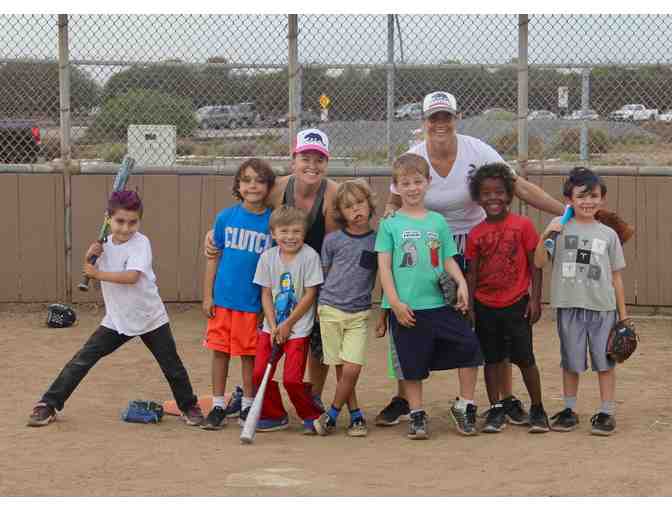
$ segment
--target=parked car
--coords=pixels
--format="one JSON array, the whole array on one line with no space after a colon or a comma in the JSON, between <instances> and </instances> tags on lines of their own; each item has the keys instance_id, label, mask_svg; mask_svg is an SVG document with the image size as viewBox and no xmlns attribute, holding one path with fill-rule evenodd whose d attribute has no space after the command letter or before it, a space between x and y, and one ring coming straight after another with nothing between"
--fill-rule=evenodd
<instances>
[{"instance_id":1,"label":"parked car","mask_svg":"<svg viewBox=\"0 0 672 510\"><path fill-rule=\"evenodd\" d=\"M241 120L249 127L261 121L261 117L256 108L256 104L253 102L243 102L245 103L240 103L234 106L237 108Z\"/></svg>"},{"instance_id":2,"label":"parked car","mask_svg":"<svg viewBox=\"0 0 672 510\"><path fill-rule=\"evenodd\" d=\"M242 112L238 105L214 105L200 108L196 113L199 126L202 129L216 129L227 128L232 129L243 126L248 124L249 113ZM256 117L256 111L253 116Z\"/></svg>"},{"instance_id":3,"label":"parked car","mask_svg":"<svg viewBox=\"0 0 672 510\"><path fill-rule=\"evenodd\" d=\"M401 106L396 110L394 115L395 119L402 120L418 120L422 118L422 103L409 103Z\"/></svg>"},{"instance_id":4,"label":"parked car","mask_svg":"<svg viewBox=\"0 0 672 510\"><path fill-rule=\"evenodd\" d=\"M312 127L317 126L321 119L320 115L312 110L303 110L301 113L301 127L307 126L308 127ZM288 127L288 114L286 114L276 120L275 125L281 127Z\"/></svg>"},{"instance_id":5,"label":"parked car","mask_svg":"<svg viewBox=\"0 0 672 510\"><path fill-rule=\"evenodd\" d=\"M36 163L41 153L41 138L40 129L32 121L14 120L0 120L0 163L11 164L32 163Z\"/></svg>"},{"instance_id":6,"label":"parked car","mask_svg":"<svg viewBox=\"0 0 672 510\"><path fill-rule=\"evenodd\" d=\"M619 110L611 112L608 117L610 120L623 121L637 121L656 120L659 113L657 109L648 109L642 104L626 104Z\"/></svg>"},{"instance_id":7,"label":"parked car","mask_svg":"<svg viewBox=\"0 0 672 510\"><path fill-rule=\"evenodd\" d=\"M658 120L664 122L672 122L672 110L668 110L658 115Z\"/></svg>"},{"instance_id":8,"label":"parked car","mask_svg":"<svg viewBox=\"0 0 672 510\"><path fill-rule=\"evenodd\" d=\"M567 120L598 120L599 116L595 110L574 110L572 113L564 117Z\"/></svg>"},{"instance_id":9,"label":"parked car","mask_svg":"<svg viewBox=\"0 0 672 510\"><path fill-rule=\"evenodd\" d=\"M552 112L545 110L537 110L531 111L528 115L528 120L546 120L557 119L557 115Z\"/></svg>"}]
</instances>

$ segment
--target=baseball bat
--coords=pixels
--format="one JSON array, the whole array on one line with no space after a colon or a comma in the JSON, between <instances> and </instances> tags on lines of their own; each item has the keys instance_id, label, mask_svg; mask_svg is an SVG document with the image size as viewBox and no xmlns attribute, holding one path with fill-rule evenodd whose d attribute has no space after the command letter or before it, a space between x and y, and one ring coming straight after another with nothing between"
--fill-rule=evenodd
<instances>
[{"instance_id":1,"label":"baseball bat","mask_svg":"<svg viewBox=\"0 0 672 510\"><path fill-rule=\"evenodd\" d=\"M544 246L549 254L553 254L555 247L555 241L559 234L560 233L554 231L550 233L548 238L544 240ZM568 205L565 209L564 213L560 220L560 224L564 226L573 217L574 211L572 207Z\"/></svg>"},{"instance_id":2,"label":"baseball bat","mask_svg":"<svg viewBox=\"0 0 672 510\"><path fill-rule=\"evenodd\" d=\"M240 435L240 440L242 444L253 444L256 433L256 430L260 417L267 384L270 377L272 366L280 350L280 346L276 343L274 343L264 375L256 394L255 398L251 406Z\"/></svg>"},{"instance_id":3,"label":"baseball bat","mask_svg":"<svg viewBox=\"0 0 672 510\"><path fill-rule=\"evenodd\" d=\"M128 155L123 160L114 180L112 192L115 192L124 190L132 169L136 161ZM101 244L105 242L109 233L109 217L106 211L103 223L102 223L97 240ZM89 290L89 277L84 275L81 281L78 285L78 290L85 292ZM90 264L95 264L98 257L94 255L89 258Z\"/></svg>"}]
</instances>

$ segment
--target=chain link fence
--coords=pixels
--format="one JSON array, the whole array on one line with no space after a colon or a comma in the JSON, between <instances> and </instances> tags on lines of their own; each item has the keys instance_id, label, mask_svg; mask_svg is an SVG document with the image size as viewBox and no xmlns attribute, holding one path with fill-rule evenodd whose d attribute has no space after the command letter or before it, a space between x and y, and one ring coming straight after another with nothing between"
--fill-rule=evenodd
<instances>
[{"instance_id":1,"label":"chain link fence","mask_svg":"<svg viewBox=\"0 0 672 510\"><path fill-rule=\"evenodd\" d=\"M380 166L422 138L420 101L431 90L447 90L455 95L463 115L458 131L487 141L509 160L518 159L520 72L528 71L527 151L531 160L662 166L672 161L672 62L672 16L535 15L529 16L528 65L519 61L519 15L298 15L298 72L290 77L288 15L72 15L68 17L70 86L69 101L71 158L87 162L118 162L129 152L143 165L215 165L226 159L250 156L288 158L290 141L290 89L295 91L296 126L318 126L329 132L334 158ZM61 157L58 20L56 15L3 15L0 24L0 163L33 163Z\"/></svg>"}]
</instances>

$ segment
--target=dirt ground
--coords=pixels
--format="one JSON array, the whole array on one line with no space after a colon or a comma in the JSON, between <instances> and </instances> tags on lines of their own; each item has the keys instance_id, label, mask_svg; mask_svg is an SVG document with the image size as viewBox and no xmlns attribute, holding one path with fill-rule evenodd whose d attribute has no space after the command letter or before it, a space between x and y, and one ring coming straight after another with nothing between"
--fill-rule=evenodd
<instances>
[{"instance_id":1,"label":"dirt ground","mask_svg":"<svg viewBox=\"0 0 672 510\"><path fill-rule=\"evenodd\" d=\"M633 358L617 369L618 432L610 437L590 436L589 420L599 402L596 376L589 372L581 383L578 407L581 423L576 432L529 435L523 427L509 427L501 434L460 437L447 417L449 402L457 393L456 372L435 373L426 384L426 406L431 417L431 440L411 441L405 437L406 425L388 428L372 427L367 438L349 438L341 428L333 437L307 437L300 434L301 424L290 409L290 430L258 435L254 446L240 445L238 424L232 421L223 431L209 432L184 426L178 418L169 416L159 425L126 424L118 416L129 399L140 398L162 400L173 397L150 353L136 339L98 364L77 389L54 424L44 428L28 428L25 424L32 405L97 325L102 315L101 309L77 307L81 320L76 327L57 331L44 327L45 306L0 309L0 364L4 389L0 396L0 496L281 496L377 495L386 496L671 496L669 473L672 450L672 409L669 394L672 365L672 320L668 317L637 320L643 343ZM170 306L173 329L197 393L210 394L208 354L200 344L204 323L197 306ZM549 414L561 409L558 340L547 309L535 332L535 344ZM386 376L385 363L386 341L370 340L369 362L358 385L362 407L370 421L391 396L395 385ZM514 373L515 393L528 403L519 373ZM476 393L481 412L487 400L481 376ZM232 384L240 381L239 363L232 364ZM327 401L334 388L331 375L324 395Z\"/></svg>"}]
</instances>

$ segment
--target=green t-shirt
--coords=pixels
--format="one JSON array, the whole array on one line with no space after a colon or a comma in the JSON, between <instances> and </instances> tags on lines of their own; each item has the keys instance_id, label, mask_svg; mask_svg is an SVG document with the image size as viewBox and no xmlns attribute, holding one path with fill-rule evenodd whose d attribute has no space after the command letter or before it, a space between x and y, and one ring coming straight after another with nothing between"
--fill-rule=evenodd
<instances>
[{"instance_id":1,"label":"green t-shirt","mask_svg":"<svg viewBox=\"0 0 672 510\"><path fill-rule=\"evenodd\" d=\"M451 230L443 216L429 210L424 218L416 219L399 212L392 216L381 221L376 239L375 250L379 252L392 252L392 271L396 290L401 301L413 309L430 309L445 306L445 302L438 283L438 277L444 270L444 261L458 253ZM388 298L383 296L382 308L390 308Z\"/></svg>"}]
</instances>

